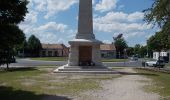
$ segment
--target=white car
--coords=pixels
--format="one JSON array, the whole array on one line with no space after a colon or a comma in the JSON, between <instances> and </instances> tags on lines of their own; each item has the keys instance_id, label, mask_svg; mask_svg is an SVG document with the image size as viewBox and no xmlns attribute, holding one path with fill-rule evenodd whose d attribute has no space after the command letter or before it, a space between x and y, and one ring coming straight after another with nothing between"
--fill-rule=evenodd
<instances>
[{"instance_id":1,"label":"white car","mask_svg":"<svg viewBox=\"0 0 170 100\"><path fill-rule=\"evenodd\" d=\"M160 60L155 60L157 61L149 61L145 62L146 66L154 67L158 67L156 66L160 67L164 67L165 65L164 61Z\"/></svg>"}]
</instances>

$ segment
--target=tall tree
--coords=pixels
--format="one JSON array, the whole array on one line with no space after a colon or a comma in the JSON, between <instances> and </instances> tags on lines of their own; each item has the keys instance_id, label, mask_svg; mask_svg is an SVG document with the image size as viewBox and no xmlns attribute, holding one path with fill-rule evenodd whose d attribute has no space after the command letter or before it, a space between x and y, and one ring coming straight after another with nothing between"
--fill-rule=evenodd
<instances>
[{"instance_id":1,"label":"tall tree","mask_svg":"<svg viewBox=\"0 0 170 100\"><path fill-rule=\"evenodd\" d=\"M28 48L32 56L36 57L39 56L40 51L42 48L42 47L41 43L39 39L33 35L31 35L28 40Z\"/></svg>"},{"instance_id":2,"label":"tall tree","mask_svg":"<svg viewBox=\"0 0 170 100\"><path fill-rule=\"evenodd\" d=\"M13 52L13 48L17 45L22 43L25 37L25 36L22 30L21 31L17 25L18 24L22 21L24 20L24 16L25 16L27 12L27 7L25 6L29 3L28 2L27 0L0 0L0 41L1 39L0 48L0 55L1 59L0 60L4 60L2 61L0 61L0 64L5 63L7 64L7 69L8 67L8 63L10 63L9 59L11 58L11 52Z\"/></svg>"},{"instance_id":3,"label":"tall tree","mask_svg":"<svg viewBox=\"0 0 170 100\"><path fill-rule=\"evenodd\" d=\"M151 50L157 51L166 50L170 48L169 39L168 33L165 33L161 31L162 32L158 32L154 35L149 38L147 42L148 46Z\"/></svg>"},{"instance_id":4,"label":"tall tree","mask_svg":"<svg viewBox=\"0 0 170 100\"><path fill-rule=\"evenodd\" d=\"M165 33L169 33L170 35L170 27L169 29L170 25L170 0L154 0L154 2L151 8L149 8L145 10L144 9L145 14L145 18L144 19L149 23L153 23L155 26L156 22L162 29Z\"/></svg>"},{"instance_id":5,"label":"tall tree","mask_svg":"<svg viewBox=\"0 0 170 100\"><path fill-rule=\"evenodd\" d=\"M119 58L123 58L124 52L124 51L128 46L126 42L123 37L123 34L119 34L117 37L113 37L115 46L116 47L117 57Z\"/></svg>"}]
</instances>

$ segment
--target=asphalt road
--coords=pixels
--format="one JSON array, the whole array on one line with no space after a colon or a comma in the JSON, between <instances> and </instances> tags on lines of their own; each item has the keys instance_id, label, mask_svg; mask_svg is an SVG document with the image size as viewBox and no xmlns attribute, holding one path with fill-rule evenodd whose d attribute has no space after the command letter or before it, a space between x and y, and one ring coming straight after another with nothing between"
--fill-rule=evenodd
<instances>
[{"instance_id":1,"label":"asphalt road","mask_svg":"<svg viewBox=\"0 0 170 100\"><path fill-rule=\"evenodd\" d=\"M17 61L16 59L17 63L13 63L9 65L12 66L20 67L21 66L25 67L29 67L44 66L61 66L67 64L67 62L65 61L40 61L36 60L24 59L17 59ZM139 67L141 66L141 62L139 61L130 61L128 62L106 62L102 63L106 66L111 67Z\"/></svg>"}]
</instances>

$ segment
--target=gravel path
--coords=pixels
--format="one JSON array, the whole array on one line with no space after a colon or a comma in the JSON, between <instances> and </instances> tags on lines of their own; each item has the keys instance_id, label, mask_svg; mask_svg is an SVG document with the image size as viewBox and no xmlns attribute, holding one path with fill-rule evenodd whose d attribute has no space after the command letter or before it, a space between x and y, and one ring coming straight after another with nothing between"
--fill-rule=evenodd
<instances>
[{"instance_id":1,"label":"gravel path","mask_svg":"<svg viewBox=\"0 0 170 100\"><path fill-rule=\"evenodd\" d=\"M122 77L107 81L102 81L101 84L102 88L103 89L94 91L96 90L87 91L83 93L79 96L75 97L75 100L159 100L160 96L158 94L154 93L148 93L143 90L143 87L146 85L151 84L151 80L143 76L139 75L123 75ZM125 69L126 72L134 73L134 70L132 69Z\"/></svg>"}]
</instances>

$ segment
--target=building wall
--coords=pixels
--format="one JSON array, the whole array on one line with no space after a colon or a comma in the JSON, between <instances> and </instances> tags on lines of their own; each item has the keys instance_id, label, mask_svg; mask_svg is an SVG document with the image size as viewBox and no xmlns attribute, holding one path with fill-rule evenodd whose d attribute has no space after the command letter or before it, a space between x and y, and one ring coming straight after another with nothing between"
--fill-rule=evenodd
<instances>
[{"instance_id":1,"label":"building wall","mask_svg":"<svg viewBox=\"0 0 170 100\"><path fill-rule=\"evenodd\" d=\"M159 56L159 52L153 52L153 59L154 59L158 60ZM168 52L160 52L160 56L164 57L168 56Z\"/></svg>"},{"instance_id":2,"label":"building wall","mask_svg":"<svg viewBox=\"0 0 170 100\"><path fill-rule=\"evenodd\" d=\"M101 50L101 57L104 58L116 58L116 51L114 50Z\"/></svg>"},{"instance_id":3,"label":"building wall","mask_svg":"<svg viewBox=\"0 0 170 100\"><path fill-rule=\"evenodd\" d=\"M45 50L41 50L40 55L42 57L67 57L68 55L68 49L63 49L65 50L61 49L52 49L54 50L47 49L43 49Z\"/></svg>"}]
</instances>

